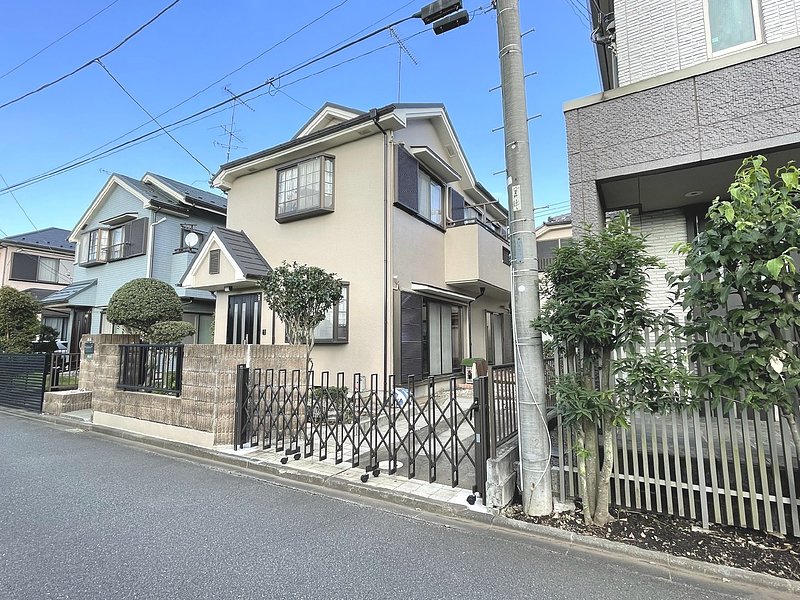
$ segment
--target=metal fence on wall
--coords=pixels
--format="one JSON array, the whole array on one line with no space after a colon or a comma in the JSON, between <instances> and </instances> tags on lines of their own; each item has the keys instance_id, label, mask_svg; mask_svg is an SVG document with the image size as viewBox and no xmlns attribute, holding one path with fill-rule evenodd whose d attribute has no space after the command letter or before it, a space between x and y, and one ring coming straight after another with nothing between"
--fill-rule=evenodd
<instances>
[{"instance_id":1,"label":"metal fence on wall","mask_svg":"<svg viewBox=\"0 0 800 600\"><path fill-rule=\"evenodd\" d=\"M12 354L0 353L0 405L32 411L41 412L46 376L46 364L48 355L43 353L33 354Z\"/></svg>"},{"instance_id":2,"label":"metal fence on wall","mask_svg":"<svg viewBox=\"0 0 800 600\"><path fill-rule=\"evenodd\" d=\"M180 396L181 390L183 362L183 345L126 344L119 347L121 351L119 376L117 387L124 390L166 394Z\"/></svg>"}]
</instances>

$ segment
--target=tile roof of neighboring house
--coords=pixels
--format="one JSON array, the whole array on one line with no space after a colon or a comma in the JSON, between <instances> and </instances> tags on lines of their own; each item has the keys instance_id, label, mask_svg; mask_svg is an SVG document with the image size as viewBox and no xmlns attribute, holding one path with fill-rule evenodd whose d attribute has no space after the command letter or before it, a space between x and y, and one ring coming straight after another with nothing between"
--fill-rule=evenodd
<instances>
[{"instance_id":1,"label":"tile roof of neighboring house","mask_svg":"<svg viewBox=\"0 0 800 600\"><path fill-rule=\"evenodd\" d=\"M164 193L151 184L146 183L131 177L117 173L113 174L128 185L147 198L154 201L159 204L179 206L179 204L174 198L169 195Z\"/></svg>"},{"instance_id":2,"label":"tile roof of neighboring house","mask_svg":"<svg viewBox=\"0 0 800 600\"><path fill-rule=\"evenodd\" d=\"M221 227L214 227L211 233L216 233L221 243L223 244L239 267L246 278L256 278L264 276L271 272L272 268L257 249L253 243L243 231L237 231Z\"/></svg>"},{"instance_id":3,"label":"tile roof of neighboring house","mask_svg":"<svg viewBox=\"0 0 800 600\"><path fill-rule=\"evenodd\" d=\"M184 196L189 201L196 201L209 206L224 210L227 208L227 198L223 196L191 186L175 180L153 173L146 174L157 180L177 193Z\"/></svg>"},{"instance_id":4,"label":"tile roof of neighboring house","mask_svg":"<svg viewBox=\"0 0 800 600\"><path fill-rule=\"evenodd\" d=\"M572 221L570 212L565 214L552 216L545 221L544 225L554 225L571 224Z\"/></svg>"},{"instance_id":5,"label":"tile roof of neighboring house","mask_svg":"<svg viewBox=\"0 0 800 600\"><path fill-rule=\"evenodd\" d=\"M43 304L47 305L65 302L69 300L73 297L97 283L97 279L75 282L58 291L51 294L42 300Z\"/></svg>"},{"instance_id":6,"label":"tile roof of neighboring house","mask_svg":"<svg viewBox=\"0 0 800 600\"><path fill-rule=\"evenodd\" d=\"M49 228L21 234L0 239L0 243L6 242L12 244L43 249L51 249L66 252L74 252L75 248L75 244L68 241L70 231L59 228L51 227Z\"/></svg>"}]
</instances>

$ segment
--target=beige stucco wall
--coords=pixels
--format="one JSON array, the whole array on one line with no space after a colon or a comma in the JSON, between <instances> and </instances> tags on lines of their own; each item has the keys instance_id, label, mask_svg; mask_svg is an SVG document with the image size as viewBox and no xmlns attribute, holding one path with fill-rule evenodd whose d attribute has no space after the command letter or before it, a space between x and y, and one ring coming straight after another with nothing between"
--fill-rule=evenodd
<instances>
[{"instance_id":1,"label":"beige stucco wall","mask_svg":"<svg viewBox=\"0 0 800 600\"><path fill-rule=\"evenodd\" d=\"M316 369L374 372L382 370L383 299L383 136L376 135L351 142L329 150L326 154L334 157L334 213L327 214L280 224L275 219L277 169L273 168L238 178L228 195L229 209L227 227L236 230L243 229L261 252L269 264L277 265L286 260L317 266L334 273L350 284L349 317L349 344L318 345L314 351ZM227 318L227 294L220 293L217 302L217 323L225 323ZM262 342L269 340L272 319L269 310L262 312ZM224 342L224 327L217 327L215 342ZM281 344L284 339L283 327L279 324L276 331L276 341Z\"/></svg>"},{"instance_id":2,"label":"beige stucco wall","mask_svg":"<svg viewBox=\"0 0 800 600\"><path fill-rule=\"evenodd\" d=\"M224 251L220 253L220 269L218 274L211 275L209 272L209 261L210 253L207 253L198 260L199 264L193 265L194 276L191 283L194 287L208 287L218 285L222 282L234 282L236 279L236 270L226 255ZM209 251L220 249L219 244L215 241L209 244Z\"/></svg>"}]
</instances>

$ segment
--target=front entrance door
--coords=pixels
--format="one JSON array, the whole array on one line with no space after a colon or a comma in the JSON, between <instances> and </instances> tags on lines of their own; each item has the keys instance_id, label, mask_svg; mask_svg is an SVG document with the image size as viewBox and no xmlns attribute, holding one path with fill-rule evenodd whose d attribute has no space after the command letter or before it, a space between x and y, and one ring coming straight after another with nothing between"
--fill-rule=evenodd
<instances>
[{"instance_id":1,"label":"front entrance door","mask_svg":"<svg viewBox=\"0 0 800 600\"><path fill-rule=\"evenodd\" d=\"M230 295L229 300L227 327L227 344L260 344L261 312L261 293Z\"/></svg>"},{"instance_id":2,"label":"front entrance door","mask_svg":"<svg viewBox=\"0 0 800 600\"><path fill-rule=\"evenodd\" d=\"M91 332L91 309L74 309L73 314L73 319L69 350L70 353L78 353L81 351L79 346L82 336Z\"/></svg>"}]
</instances>

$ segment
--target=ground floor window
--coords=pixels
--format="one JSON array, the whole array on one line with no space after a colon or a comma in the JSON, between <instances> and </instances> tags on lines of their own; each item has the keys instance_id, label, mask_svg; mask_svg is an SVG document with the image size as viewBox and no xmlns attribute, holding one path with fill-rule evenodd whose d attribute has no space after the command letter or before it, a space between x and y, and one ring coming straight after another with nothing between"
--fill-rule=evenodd
<instances>
[{"instance_id":1,"label":"ground floor window","mask_svg":"<svg viewBox=\"0 0 800 600\"><path fill-rule=\"evenodd\" d=\"M400 365L401 378L406 378L413 375L418 377L447 374L460 370L463 353L463 307L418 295L404 292L401 296Z\"/></svg>"},{"instance_id":2,"label":"ground floor window","mask_svg":"<svg viewBox=\"0 0 800 600\"><path fill-rule=\"evenodd\" d=\"M322 322L319 323L314 330L314 337L315 343L346 343L348 340L349 326L348 328L349 312L349 284L342 285L342 298L338 304L328 309Z\"/></svg>"},{"instance_id":3,"label":"ground floor window","mask_svg":"<svg viewBox=\"0 0 800 600\"><path fill-rule=\"evenodd\" d=\"M507 313L485 311L485 326L486 358L489 365L508 363L513 361L513 352L510 346L511 340L511 316Z\"/></svg>"}]
</instances>

